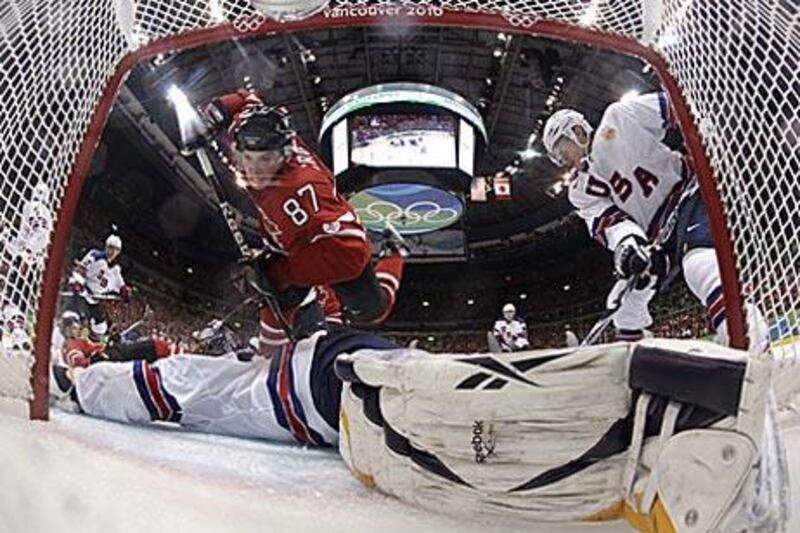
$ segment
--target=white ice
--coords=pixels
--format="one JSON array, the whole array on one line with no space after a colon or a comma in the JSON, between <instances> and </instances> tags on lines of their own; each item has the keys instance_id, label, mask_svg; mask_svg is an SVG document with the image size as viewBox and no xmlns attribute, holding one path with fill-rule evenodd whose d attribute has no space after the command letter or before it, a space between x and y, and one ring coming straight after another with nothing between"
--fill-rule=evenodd
<instances>
[{"instance_id":1,"label":"white ice","mask_svg":"<svg viewBox=\"0 0 800 533\"><path fill-rule=\"evenodd\" d=\"M517 531L521 529L443 516L414 509L361 486L347 471L336 452L193 433L166 427L133 427L53 410L50 422L34 422L0 413L0 533L67 533L214 532L259 533L316 531L325 533L375 531L383 533L403 532L476 533ZM532 524L524 531L549 532L585 531L600 533L630 530L622 523L585 526L559 526ZM800 488L800 427L786 432L794 495ZM800 531L800 517L794 516L788 531Z\"/></svg>"}]
</instances>

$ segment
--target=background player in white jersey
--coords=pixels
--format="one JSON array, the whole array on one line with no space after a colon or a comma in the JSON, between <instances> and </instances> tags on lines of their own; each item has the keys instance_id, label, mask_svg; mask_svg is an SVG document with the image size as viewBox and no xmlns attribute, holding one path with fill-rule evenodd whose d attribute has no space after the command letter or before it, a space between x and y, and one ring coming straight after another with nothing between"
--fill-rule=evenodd
<instances>
[{"instance_id":1,"label":"background player in white jersey","mask_svg":"<svg viewBox=\"0 0 800 533\"><path fill-rule=\"evenodd\" d=\"M105 250L92 249L78 262L69 279L69 287L72 292L67 308L76 312L84 319L88 319L90 328L90 339L97 341L103 341L108 330L108 325L101 301L110 297L117 296L126 301L130 295L130 290L123 279L120 266L114 263L121 253L122 243L120 237L111 234L105 241Z\"/></svg>"},{"instance_id":2,"label":"background player in white jersey","mask_svg":"<svg viewBox=\"0 0 800 533\"><path fill-rule=\"evenodd\" d=\"M668 129L674 123L670 106L664 93L652 93L609 105L604 113L596 133L580 113L567 109L556 112L546 122L543 141L549 155L556 164L575 169L568 197L586 223L592 237L613 252L616 275L624 279L640 275L638 288L626 298L615 320L617 327L635 334L652 322L646 306L653 293L653 283L648 278L651 273L663 274L669 267L657 264L664 258L676 268L681 268L688 286L705 307L708 320L720 343L728 344L726 310L717 260L706 211L696 186L696 181L683 155L669 148L663 141ZM751 351L762 351L766 346L766 325L762 316L752 305L747 305L748 333ZM669 227L673 220L677 222L662 246L665 254L654 254L648 242L657 238L663 240L662 228Z\"/></svg>"},{"instance_id":3,"label":"background player in white jersey","mask_svg":"<svg viewBox=\"0 0 800 533\"><path fill-rule=\"evenodd\" d=\"M2 300L0 304L4 322L4 343L6 347L17 348L27 348L30 344L26 317L28 300L25 287L34 287L37 274L42 266L53 225L53 217L48 207L49 189L46 184L40 183L35 186L31 196L22 209L19 226L5 225L0 229L0 243L2 247L0 275L4 278L0 285L2 289Z\"/></svg>"},{"instance_id":4,"label":"background player in white jersey","mask_svg":"<svg viewBox=\"0 0 800 533\"><path fill-rule=\"evenodd\" d=\"M501 351L506 352L520 351L529 348L529 343L527 327L524 321L516 316L516 308L512 303L508 303L503 306L502 311L503 316L495 322L491 333L498 345Z\"/></svg>"},{"instance_id":5,"label":"background player in white jersey","mask_svg":"<svg viewBox=\"0 0 800 533\"><path fill-rule=\"evenodd\" d=\"M11 227L3 227L2 232L2 242L6 243L5 252L13 258L19 258L30 265L38 264L43 260L53 226L53 217L47 204L50 192L46 184L40 182L34 189L30 199L23 207L19 227L15 229Z\"/></svg>"}]
</instances>

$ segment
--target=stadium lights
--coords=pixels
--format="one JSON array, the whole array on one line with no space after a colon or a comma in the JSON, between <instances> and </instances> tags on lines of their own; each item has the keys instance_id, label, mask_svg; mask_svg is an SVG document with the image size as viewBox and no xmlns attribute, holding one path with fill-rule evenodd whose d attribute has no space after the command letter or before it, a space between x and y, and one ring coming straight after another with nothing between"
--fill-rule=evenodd
<instances>
[{"instance_id":1,"label":"stadium lights","mask_svg":"<svg viewBox=\"0 0 800 533\"><path fill-rule=\"evenodd\" d=\"M187 266L186 271L189 274L193 274L194 272L192 268Z\"/></svg>"},{"instance_id":2,"label":"stadium lights","mask_svg":"<svg viewBox=\"0 0 800 533\"><path fill-rule=\"evenodd\" d=\"M221 0L209 0L208 5L209 18L213 21L221 23L226 21L225 11L220 1Z\"/></svg>"},{"instance_id":3,"label":"stadium lights","mask_svg":"<svg viewBox=\"0 0 800 533\"><path fill-rule=\"evenodd\" d=\"M571 290L571 286L568 284L567 284L563 286L563 290L565 291L569 291Z\"/></svg>"},{"instance_id":4,"label":"stadium lights","mask_svg":"<svg viewBox=\"0 0 800 533\"><path fill-rule=\"evenodd\" d=\"M316 57L314 53L309 49L305 48L301 53L301 59L304 64L312 63L316 61Z\"/></svg>"},{"instance_id":5,"label":"stadium lights","mask_svg":"<svg viewBox=\"0 0 800 533\"><path fill-rule=\"evenodd\" d=\"M199 116L186 95L180 88L173 84L169 88L167 92L167 97L171 101L175 111L177 119L182 143L186 145L197 137L203 130L203 124Z\"/></svg>"},{"instance_id":6,"label":"stadium lights","mask_svg":"<svg viewBox=\"0 0 800 533\"><path fill-rule=\"evenodd\" d=\"M531 146L519 152L518 153L521 159L525 161L528 161L542 156L543 154L539 151Z\"/></svg>"},{"instance_id":7,"label":"stadium lights","mask_svg":"<svg viewBox=\"0 0 800 533\"><path fill-rule=\"evenodd\" d=\"M670 26L664 28L656 42L656 48L663 49L667 47L676 45L680 40L674 28Z\"/></svg>"},{"instance_id":8,"label":"stadium lights","mask_svg":"<svg viewBox=\"0 0 800 533\"><path fill-rule=\"evenodd\" d=\"M474 305L475 301L472 299L468 299L467 301L467 305Z\"/></svg>"},{"instance_id":9,"label":"stadium lights","mask_svg":"<svg viewBox=\"0 0 800 533\"><path fill-rule=\"evenodd\" d=\"M522 293L519 295L519 299L521 300L525 300L527 299L527 295L526 293Z\"/></svg>"},{"instance_id":10,"label":"stadium lights","mask_svg":"<svg viewBox=\"0 0 800 533\"><path fill-rule=\"evenodd\" d=\"M422 304L423 307L429 307L430 305L431 304L427 301L423 301Z\"/></svg>"},{"instance_id":11,"label":"stadium lights","mask_svg":"<svg viewBox=\"0 0 800 533\"><path fill-rule=\"evenodd\" d=\"M497 34L497 39L502 42L506 42L508 37L505 33L501 32Z\"/></svg>"},{"instance_id":12,"label":"stadium lights","mask_svg":"<svg viewBox=\"0 0 800 533\"><path fill-rule=\"evenodd\" d=\"M579 24L585 26L589 26L593 24L596 20L598 15L598 10L600 2L606 0L592 0L590 5L589 5L584 13L579 20Z\"/></svg>"},{"instance_id":13,"label":"stadium lights","mask_svg":"<svg viewBox=\"0 0 800 533\"><path fill-rule=\"evenodd\" d=\"M620 101L623 102L628 102L634 99L640 95L640 91L636 90L630 90L621 96Z\"/></svg>"},{"instance_id":14,"label":"stadium lights","mask_svg":"<svg viewBox=\"0 0 800 533\"><path fill-rule=\"evenodd\" d=\"M429 342L433 342L435 341L435 337L431 336L429 336L425 339Z\"/></svg>"},{"instance_id":15,"label":"stadium lights","mask_svg":"<svg viewBox=\"0 0 800 533\"><path fill-rule=\"evenodd\" d=\"M498 59L503 56L504 52L502 48L495 48L493 52L493 56Z\"/></svg>"},{"instance_id":16,"label":"stadium lights","mask_svg":"<svg viewBox=\"0 0 800 533\"><path fill-rule=\"evenodd\" d=\"M320 84L322 80L321 76L317 75L313 77L312 82L315 86L316 85Z\"/></svg>"}]
</instances>

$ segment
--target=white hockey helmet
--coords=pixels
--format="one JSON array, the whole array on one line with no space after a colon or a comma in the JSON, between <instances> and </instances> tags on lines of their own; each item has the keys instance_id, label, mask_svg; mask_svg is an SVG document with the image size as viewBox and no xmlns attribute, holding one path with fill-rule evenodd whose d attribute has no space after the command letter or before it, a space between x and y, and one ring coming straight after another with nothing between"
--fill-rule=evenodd
<instances>
[{"instance_id":1,"label":"white hockey helmet","mask_svg":"<svg viewBox=\"0 0 800 533\"><path fill-rule=\"evenodd\" d=\"M503 315L506 316L508 315L513 316L516 312L516 308L513 303L508 303L503 306L502 311Z\"/></svg>"},{"instance_id":2,"label":"white hockey helmet","mask_svg":"<svg viewBox=\"0 0 800 533\"><path fill-rule=\"evenodd\" d=\"M47 184L43 182L39 182L34 188L32 194L32 200L38 201L42 201L46 199L50 194L50 190Z\"/></svg>"},{"instance_id":3,"label":"white hockey helmet","mask_svg":"<svg viewBox=\"0 0 800 533\"><path fill-rule=\"evenodd\" d=\"M585 146L589 143L581 143L576 136L573 130L573 126L579 126L584 129L589 138L593 129L582 114L572 109L562 109L552 114L546 122L543 135L543 143L551 161L562 168L565 164L554 150L557 142L560 138L565 136L580 146Z\"/></svg>"},{"instance_id":4,"label":"white hockey helmet","mask_svg":"<svg viewBox=\"0 0 800 533\"><path fill-rule=\"evenodd\" d=\"M120 237L116 235L112 234L107 237L105 242L105 246L115 248L121 251L122 247L122 242Z\"/></svg>"}]
</instances>

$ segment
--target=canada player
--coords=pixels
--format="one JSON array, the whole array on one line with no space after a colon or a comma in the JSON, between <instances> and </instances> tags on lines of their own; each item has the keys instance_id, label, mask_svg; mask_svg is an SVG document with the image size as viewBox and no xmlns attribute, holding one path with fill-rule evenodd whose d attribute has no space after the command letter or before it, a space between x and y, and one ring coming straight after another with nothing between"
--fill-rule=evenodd
<instances>
[{"instance_id":1,"label":"canada player","mask_svg":"<svg viewBox=\"0 0 800 533\"><path fill-rule=\"evenodd\" d=\"M84 319L89 319L90 331L90 338L95 341L103 341L108 330L105 313L100 302L103 297L117 295L125 301L129 300L130 290L122 277L120 265L114 263L121 253L122 243L120 237L111 234L105 241L105 250L91 249L77 264L68 281L69 287L72 293L66 307L76 312Z\"/></svg>"},{"instance_id":2,"label":"canada player","mask_svg":"<svg viewBox=\"0 0 800 533\"><path fill-rule=\"evenodd\" d=\"M516 308L512 303L508 303L503 306L502 311L503 316L494 323L492 333L502 352L510 352L524 350L530 347L529 343L527 327L524 321L516 316Z\"/></svg>"},{"instance_id":3,"label":"canada player","mask_svg":"<svg viewBox=\"0 0 800 533\"><path fill-rule=\"evenodd\" d=\"M649 244L670 221L676 220L675 228L662 247L672 265L681 267L686 284L705 307L709 323L721 343L728 344L726 312L718 265L705 208L696 187L696 181L684 156L661 142L674 120L665 93L652 93L612 104L605 111L596 133L580 113L567 109L554 113L545 124L543 141L551 159L557 164L575 170L569 191L569 199L586 223L592 237L613 252L616 275L624 279L653 271L656 259ZM652 321L646 307L655 290L644 275L638 287L625 300L615 319L618 328L633 338ZM762 351L766 346L766 324L759 310L747 304L748 333L751 351ZM677 219L671 217L677 208Z\"/></svg>"},{"instance_id":4,"label":"canada player","mask_svg":"<svg viewBox=\"0 0 800 533\"><path fill-rule=\"evenodd\" d=\"M262 235L272 252L268 260L260 265L261 272L277 291L283 313L290 324L316 300L315 286L329 287L327 316L333 316L340 305L350 320L359 323L381 322L391 313L402 276L403 256L394 249L373 267L368 239L352 208L338 192L332 173L292 130L288 113L284 108L267 106L256 94L241 90L214 100L204 108L203 113L209 123L219 125L228 124L225 140L239 180L243 182L260 215ZM289 341L279 319L268 307L261 310L261 341L265 355Z\"/></svg>"}]
</instances>

